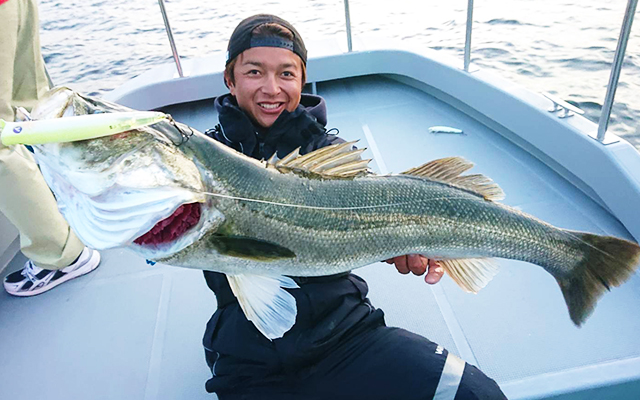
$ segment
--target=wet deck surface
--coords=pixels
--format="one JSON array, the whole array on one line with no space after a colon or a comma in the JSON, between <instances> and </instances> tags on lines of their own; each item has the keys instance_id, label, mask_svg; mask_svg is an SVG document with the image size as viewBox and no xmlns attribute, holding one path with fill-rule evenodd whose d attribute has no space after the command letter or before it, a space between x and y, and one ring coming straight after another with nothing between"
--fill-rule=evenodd
<instances>
[{"instance_id":1,"label":"wet deck surface","mask_svg":"<svg viewBox=\"0 0 640 400\"><path fill-rule=\"evenodd\" d=\"M94 272L34 298L14 298L0 290L0 399L184 399L212 399L203 389L209 372L204 361L201 339L206 322L217 306L199 271L149 264L125 250L104 251L102 265ZM640 277L636 275L624 286L606 295L581 330L572 325L555 280L539 267L521 262L500 260L501 272L477 295L465 294L448 277L436 286L428 286L419 277L399 275L392 266L379 263L356 271L369 282L372 304L385 310L388 325L404 327L443 345L497 380L511 399L540 397L532 393L588 390L591 386L605 386L630 379L627 369L640 366ZM377 172L400 172L435 158L461 155L477 164L472 171L492 177L507 193L506 203L563 228L630 237L626 230L607 212L530 155L476 121L420 91L384 78L367 77L318 84L318 91L329 103L329 128L337 127L344 139L362 139L358 145L369 149L363 156L376 160L371 164ZM202 131L214 125L217 120L211 100L168 108L173 117ZM600 395L622 398L640 389L638 380L613 388L601 389ZM429 134L429 126L442 125L463 129L465 135ZM26 259L19 254L2 275L20 268ZM590 395L578 394L574 398L595 398Z\"/></svg>"}]
</instances>

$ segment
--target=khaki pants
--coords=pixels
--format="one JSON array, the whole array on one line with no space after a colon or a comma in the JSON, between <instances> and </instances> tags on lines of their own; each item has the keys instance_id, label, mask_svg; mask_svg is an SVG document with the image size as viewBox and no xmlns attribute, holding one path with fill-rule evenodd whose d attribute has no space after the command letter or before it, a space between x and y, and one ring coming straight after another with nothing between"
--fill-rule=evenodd
<instances>
[{"instance_id":1,"label":"khaki pants","mask_svg":"<svg viewBox=\"0 0 640 400\"><path fill-rule=\"evenodd\" d=\"M54 197L45 182L31 154L22 146L5 147L0 144L0 210L19 230L22 253L39 266L48 269L59 269L71 264L80 254L84 246L75 235L59 212ZM48 89L48 83L40 50L37 5L36 0L10 0L0 5L0 20L2 24L0 35L0 118L10 121L14 121L14 108L20 106L30 109Z\"/></svg>"}]
</instances>

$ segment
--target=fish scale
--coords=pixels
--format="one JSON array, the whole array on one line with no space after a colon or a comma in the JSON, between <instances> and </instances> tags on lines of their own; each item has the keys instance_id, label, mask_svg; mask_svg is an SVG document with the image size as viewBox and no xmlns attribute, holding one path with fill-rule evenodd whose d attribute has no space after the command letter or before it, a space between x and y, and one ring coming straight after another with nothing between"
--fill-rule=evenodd
<instances>
[{"instance_id":1,"label":"fish scale","mask_svg":"<svg viewBox=\"0 0 640 400\"><path fill-rule=\"evenodd\" d=\"M348 180L309 180L294 174L273 176L271 180L258 176L255 184L241 174L242 168L224 168L234 176L228 178L230 192L240 197L316 207L328 207L328 210L284 207L247 202L240 208L235 202L227 209L219 208L228 219L234 221L233 235L253 237L272 242L290 249L296 254L296 261L279 260L282 275L315 276L347 271L399 254L420 253L445 257L497 257L522 259L541 265L553 265L554 260L541 258L534 253L523 254L523 238L516 234L517 230L538 231L553 229L535 219L515 213L496 203L486 201L475 194L466 193L449 185L409 176L377 177L365 177ZM531 249L555 249L563 241L546 243L539 240ZM380 238L386 245L380 248L377 243L373 247L362 240L362 236ZM238 273L232 262L227 262L230 273ZM352 210L332 210L331 208L352 208L382 206ZM299 190L305 180L313 190ZM165 261L175 263L181 256L177 255ZM466 250L452 255L451 250L459 248ZM504 231L503 226L512 227L513 234ZM340 269L330 267L338 262L342 265ZM464 231L462 221L471 228ZM413 228L407 230L407 223L411 223ZM428 247L429 241L438 243ZM241 180L245 185L234 185ZM355 231L359 234L341 234ZM502 246L493 245L502 240Z\"/></svg>"},{"instance_id":2,"label":"fish scale","mask_svg":"<svg viewBox=\"0 0 640 400\"><path fill-rule=\"evenodd\" d=\"M498 270L494 258L521 260L541 266L558 281L572 320L577 326L584 322L603 293L627 280L637 268L640 246L622 239L556 228L536 218L497 202L504 195L499 187L484 175L461 175L473 165L457 156L436 160L397 175L376 176L367 170L367 160L357 161L363 149L353 151L351 143L330 146L300 157L297 151L278 161L256 161L168 117L153 125L113 137L103 137L69 143L48 143L34 145L47 182L55 193L61 210L76 232L90 231L91 235L81 238L92 248L128 247L146 258L172 265L226 273L231 287L248 319L269 339L280 337L295 323L296 301L287 291L298 287L288 276L321 276L344 272L396 256L417 253L438 259L451 278L466 291L478 292ZM121 106L77 94L69 89L59 88L51 91L31 113L35 119L130 110ZM179 224L181 228L175 240L162 229ZM184 209L197 210L197 214L174 214L179 207L196 203ZM175 224L162 222L171 217Z\"/></svg>"}]
</instances>

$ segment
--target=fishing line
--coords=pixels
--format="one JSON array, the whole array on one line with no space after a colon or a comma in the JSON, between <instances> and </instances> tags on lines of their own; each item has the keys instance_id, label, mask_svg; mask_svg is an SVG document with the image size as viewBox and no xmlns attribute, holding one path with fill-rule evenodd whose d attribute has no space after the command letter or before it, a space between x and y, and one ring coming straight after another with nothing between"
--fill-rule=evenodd
<instances>
[{"instance_id":1,"label":"fishing line","mask_svg":"<svg viewBox=\"0 0 640 400\"><path fill-rule=\"evenodd\" d=\"M385 204L364 206L342 207L308 206L310 205L292 204L256 199L247 198L236 196L220 194L202 191L202 192L190 190L193 192L204 194L209 196L249 202L265 204L277 206L304 209L320 210L329 211L350 211L391 208L392 207L431 201L458 199L465 199L465 197L445 197L426 199L413 200L408 202L392 203ZM576 235L562 228L561 234L586 245L596 251L610 258L615 261L615 256L587 242ZM10 150L28 162L32 162L39 163L34 153L31 160L16 150L17 146ZM185 141L189 140L191 135L186 135L180 131Z\"/></svg>"},{"instance_id":2,"label":"fishing line","mask_svg":"<svg viewBox=\"0 0 640 400\"><path fill-rule=\"evenodd\" d=\"M305 205L284 203L264 200L247 198L236 196L226 195L203 191L201 192L194 191L192 192L204 194L209 196L251 202L285 207L320 210L333 211L350 211L370 209L392 208L390 207L405 205L413 203L422 203L430 201L457 199L464 199L467 197L444 197L427 199L415 200L409 202L393 203L377 205L346 207L334 207L312 206ZM585 241L576 235L564 229L558 228L561 229L561 234L569 237L588 246L597 251L615 260L614 256L600 249Z\"/></svg>"},{"instance_id":3,"label":"fishing line","mask_svg":"<svg viewBox=\"0 0 640 400\"><path fill-rule=\"evenodd\" d=\"M617 261L616 257L614 255L607 252L593 245L582 239L577 235L574 234L567 230L562 229L562 234L566 235L575 240L580 242L597 251L611 258L615 261Z\"/></svg>"},{"instance_id":4,"label":"fishing line","mask_svg":"<svg viewBox=\"0 0 640 400\"><path fill-rule=\"evenodd\" d=\"M464 199L464 197L452 197L434 198L426 200L416 200L408 202L394 203L365 206L343 207L335 207L313 206L277 202L233 196L214 193L204 191L200 192L193 191L193 192L208 195L214 197L219 197L228 199L245 201L266 204L286 207L308 209L335 211L346 211L381 208L388 208L396 206L405 205L420 202L439 200L456 199Z\"/></svg>"}]
</instances>

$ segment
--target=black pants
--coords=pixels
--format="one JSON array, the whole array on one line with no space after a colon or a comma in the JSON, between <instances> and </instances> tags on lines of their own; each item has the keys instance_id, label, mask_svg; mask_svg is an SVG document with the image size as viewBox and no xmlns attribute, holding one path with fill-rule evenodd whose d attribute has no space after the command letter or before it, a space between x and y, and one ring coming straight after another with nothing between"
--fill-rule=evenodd
<instances>
[{"instance_id":1,"label":"black pants","mask_svg":"<svg viewBox=\"0 0 640 400\"><path fill-rule=\"evenodd\" d=\"M371 306L366 298L366 285L358 276L352 276L334 283L318 285L317 291L308 285L302 290L293 290L298 306L298 319L292 330L280 339L270 341L262 336L244 316L237 303L232 303L217 311L209 322L204 338L205 356L213 376L206 383L207 392L216 392L220 400L286 399L314 399L389 400L433 399L437 392L439 400L506 399L496 383L475 367L465 363L441 347L425 338L402 329L386 327L382 311ZM329 299L340 303L329 303Z\"/></svg>"},{"instance_id":2,"label":"black pants","mask_svg":"<svg viewBox=\"0 0 640 400\"><path fill-rule=\"evenodd\" d=\"M398 328L379 327L351 341L315 364L297 371L259 379L247 375L235 389L217 392L220 400L255 400L345 399L388 400L433 399L441 378L448 352L442 350L434 343L422 337ZM442 397L450 400L492 399L506 399L496 383L475 367L465 363L461 379L455 392L455 397ZM234 364L232 369L239 367L238 360L225 360L225 356L204 350L216 376L207 383L210 388L215 388L217 379L225 380L225 364Z\"/></svg>"}]
</instances>

